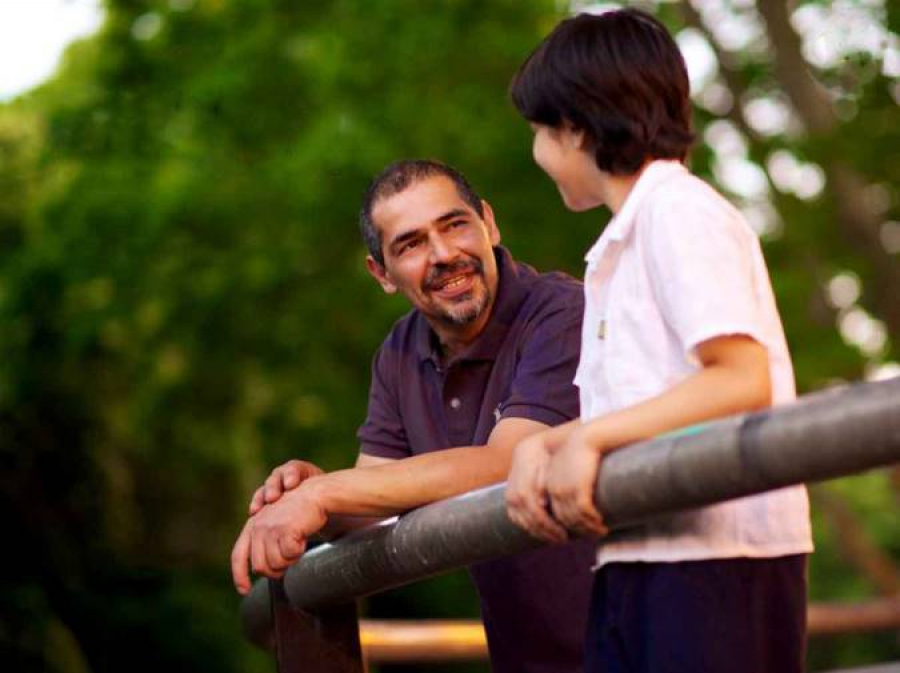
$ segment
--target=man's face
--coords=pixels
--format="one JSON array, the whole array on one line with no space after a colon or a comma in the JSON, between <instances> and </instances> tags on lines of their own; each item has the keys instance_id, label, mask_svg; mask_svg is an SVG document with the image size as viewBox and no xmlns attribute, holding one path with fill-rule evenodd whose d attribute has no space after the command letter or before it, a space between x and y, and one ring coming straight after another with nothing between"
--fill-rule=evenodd
<instances>
[{"instance_id":1,"label":"man's face","mask_svg":"<svg viewBox=\"0 0 900 673\"><path fill-rule=\"evenodd\" d=\"M450 179L443 176L435 176L416 182L398 194L379 200L373 208L372 218L381 233L384 266L369 258L369 270L387 293L399 292L423 313L438 333L451 334L456 338L474 337L485 325L497 290L498 272L492 249L501 240L490 208L485 202L483 219L465 202Z\"/></svg>"}]
</instances>

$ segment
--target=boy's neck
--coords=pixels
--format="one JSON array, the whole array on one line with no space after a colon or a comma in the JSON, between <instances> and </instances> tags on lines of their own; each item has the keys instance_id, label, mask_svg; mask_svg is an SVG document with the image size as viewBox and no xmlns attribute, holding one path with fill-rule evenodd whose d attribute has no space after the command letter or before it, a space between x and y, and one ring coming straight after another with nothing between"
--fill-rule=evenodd
<instances>
[{"instance_id":1,"label":"boy's neck","mask_svg":"<svg viewBox=\"0 0 900 673\"><path fill-rule=\"evenodd\" d=\"M617 175L607 174L607 178L604 186L604 201L614 215L618 214L641 175L651 161L647 161L633 175Z\"/></svg>"}]
</instances>

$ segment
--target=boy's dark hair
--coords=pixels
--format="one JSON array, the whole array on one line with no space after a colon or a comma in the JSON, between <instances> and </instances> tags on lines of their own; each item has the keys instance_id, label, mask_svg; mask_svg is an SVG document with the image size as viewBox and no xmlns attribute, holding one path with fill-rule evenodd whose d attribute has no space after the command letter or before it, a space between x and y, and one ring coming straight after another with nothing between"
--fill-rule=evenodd
<instances>
[{"instance_id":1,"label":"boy's dark hair","mask_svg":"<svg viewBox=\"0 0 900 673\"><path fill-rule=\"evenodd\" d=\"M452 181L460 197L483 219L484 213L481 199L461 173L452 167L436 160L418 159L405 159L390 164L372 180L365 193L359 219L360 230L369 253L380 265L384 265L381 234L372 218L372 210L379 200L398 194L419 181L436 176L444 176Z\"/></svg>"},{"instance_id":2,"label":"boy's dark hair","mask_svg":"<svg viewBox=\"0 0 900 673\"><path fill-rule=\"evenodd\" d=\"M688 76L683 58L671 35L657 19L641 11L629 8L596 15L584 14L562 21L525 61L514 77L510 89L512 101L522 116L532 122L557 128L567 121L589 137L599 169L615 175L633 175L649 158L666 158L684 160L693 140Z\"/></svg>"}]
</instances>

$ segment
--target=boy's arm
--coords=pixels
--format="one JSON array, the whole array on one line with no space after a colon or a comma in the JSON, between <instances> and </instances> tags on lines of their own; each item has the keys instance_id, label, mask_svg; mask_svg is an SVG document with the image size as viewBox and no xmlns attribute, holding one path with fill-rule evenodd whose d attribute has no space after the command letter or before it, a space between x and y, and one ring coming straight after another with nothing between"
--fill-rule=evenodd
<instances>
[{"instance_id":1,"label":"boy's arm","mask_svg":"<svg viewBox=\"0 0 900 673\"><path fill-rule=\"evenodd\" d=\"M694 351L703 368L656 397L573 428L560 446L547 460L545 485L547 497L555 519L568 529L584 534L604 534L606 530L593 502L594 490L602 456L623 446L679 428L720 417L767 407L771 402L771 385L766 349L756 341L741 334L713 338L698 345ZM535 522L541 516L534 511L540 503L533 491L517 520L534 534L550 541L560 540L558 533L548 534L546 526Z\"/></svg>"},{"instance_id":2,"label":"boy's arm","mask_svg":"<svg viewBox=\"0 0 900 673\"><path fill-rule=\"evenodd\" d=\"M766 351L758 342L746 336L723 336L700 343L694 351L703 368L665 392L646 401L582 424L576 420L527 438L516 449L506 494L510 517L521 527L549 542L563 542L568 538L565 527L584 534L606 534L606 528L593 503L594 488L602 455L628 444L709 419L767 406L770 402L771 389Z\"/></svg>"}]
</instances>

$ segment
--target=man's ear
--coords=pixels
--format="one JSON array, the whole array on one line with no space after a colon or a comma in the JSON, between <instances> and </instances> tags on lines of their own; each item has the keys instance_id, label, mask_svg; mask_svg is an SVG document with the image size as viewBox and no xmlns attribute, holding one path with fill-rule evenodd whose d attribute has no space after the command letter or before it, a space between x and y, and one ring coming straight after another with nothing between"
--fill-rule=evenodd
<instances>
[{"instance_id":1,"label":"man's ear","mask_svg":"<svg viewBox=\"0 0 900 673\"><path fill-rule=\"evenodd\" d=\"M388 274L384 266L376 260L370 254L366 258L366 263L367 269L370 274L381 286L385 293L390 294L396 293L397 288L389 278Z\"/></svg>"},{"instance_id":2,"label":"man's ear","mask_svg":"<svg viewBox=\"0 0 900 673\"><path fill-rule=\"evenodd\" d=\"M492 246L496 246L500 244L501 240L501 235L498 227L497 226L492 208L488 202L483 199L481 201L483 212L483 219L487 228Z\"/></svg>"}]
</instances>

